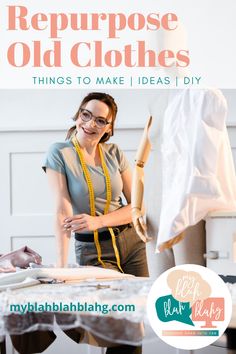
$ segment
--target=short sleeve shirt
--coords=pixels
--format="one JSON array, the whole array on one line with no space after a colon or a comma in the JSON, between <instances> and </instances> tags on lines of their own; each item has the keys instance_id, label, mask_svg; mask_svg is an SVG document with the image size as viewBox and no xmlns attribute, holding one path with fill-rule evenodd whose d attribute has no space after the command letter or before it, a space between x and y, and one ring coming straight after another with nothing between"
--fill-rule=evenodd
<instances>
[{"instance_id":1,"label":"short sleeve shirt","mask_svg":"<svg viewBox=\"0 0 236 354\"><path fill-rule=\"evenodd\" d=\"M78 155L71 140L52 144L48 151L43 165L43 169L49 168L65 175L67 181L68 191L70 196L74 214L78 214L85 213L90 214L89 195L87 184L83 172ZM121 197L123 188L121 174L130 166L122 150L115 144L102 143L101 145L108 170L110 175L112 192L112 198L109 211L113 211L123 206ZM104 208L106 203L106 182L102 167L87 165L93 185L94 190L96 214L101 216L104 212Z\"/></svg>"}]
</instances>

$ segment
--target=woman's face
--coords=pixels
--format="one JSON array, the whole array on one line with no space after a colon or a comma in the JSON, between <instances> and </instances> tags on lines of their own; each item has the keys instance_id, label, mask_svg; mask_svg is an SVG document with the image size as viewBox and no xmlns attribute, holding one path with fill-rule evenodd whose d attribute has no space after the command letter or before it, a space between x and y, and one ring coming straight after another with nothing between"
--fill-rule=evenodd
<instances>
[{"instance_id":1,"label":"woman's face","mask_svg":"<svg viewBox=\"0 0 236 354\"><path fill-rule=\"evenodd\" d=\"M93 99L95 100L91 100L82 107L82 113L78 115L76 122L77 134L80 139L86 139L94 142L95 141L99 142L102 136L110 131L112 127L111 124L106 124L105 126L101 126L101 121L106 120L106 122L112 123L112 118L109 114L109 107L103 102ZM81 118L83 113L87 121L90 114L92 114L92 119L86 122Z\"/></svg>"}]
</instances>

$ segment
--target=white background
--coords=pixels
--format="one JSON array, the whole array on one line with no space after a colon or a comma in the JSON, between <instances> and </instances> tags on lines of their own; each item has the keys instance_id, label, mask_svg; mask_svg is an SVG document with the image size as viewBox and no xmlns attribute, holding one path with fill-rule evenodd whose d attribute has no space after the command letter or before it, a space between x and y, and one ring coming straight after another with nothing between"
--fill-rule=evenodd
<instances>
[{"instance_id":1,"label":"white background","mask_svg":"<svg viewBox=\"0 0 236 354\"><path fill-rule=\"evenodd\" d=\"M0 90L0 105L1 109L0 118L0 129L4 129L4 127L26 129L33 127L61 127L66 128L73 125L71 119L78 109L81 99L90 91L80 90ZM118 105L117 127L143 127L149 116L150 108L159 94L160 90L109 90L102 90L113 95ZM228 102L228 115L227 119L228 123L236 122L236 90L222 90Z\"/></svg>"}]
</instances>

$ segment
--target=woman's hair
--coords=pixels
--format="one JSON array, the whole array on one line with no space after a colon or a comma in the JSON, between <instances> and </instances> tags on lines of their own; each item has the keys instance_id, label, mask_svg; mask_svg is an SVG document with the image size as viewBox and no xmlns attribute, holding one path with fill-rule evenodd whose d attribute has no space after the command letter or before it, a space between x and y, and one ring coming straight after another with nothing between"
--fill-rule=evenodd
<instances>
[{"instance_id":1,"label":"woman's hair","mask_svg":"<svg viewBox=\"0 0 236 354\"><path fill-rule=\"evenodd\" d=\"M92 92L85 96L81 103L77 112L73 118L75 122L78 118L81 108L89 102L89 101L94 100L98 100L104 103L108 106L109 110L109 117L112 117L111 128L111 132L109 133L104 133L104 134L100 140L100 142L104 142L109 140L110 136L114 135L113 134L114 124L116 117L118 109L115 101L113 97L108 94L99 92ZM66 137L66 139L70 139L70 138L76 129L75 125L68 130Z\"/></svg>"}]
</instances>

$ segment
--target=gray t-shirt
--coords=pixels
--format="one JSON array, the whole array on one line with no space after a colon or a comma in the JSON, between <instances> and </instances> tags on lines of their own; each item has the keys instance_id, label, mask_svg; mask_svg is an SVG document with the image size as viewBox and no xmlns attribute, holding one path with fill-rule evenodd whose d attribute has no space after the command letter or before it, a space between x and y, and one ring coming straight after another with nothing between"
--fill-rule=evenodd
<instances>
[{"instance_id":1,"label":"gray t-shirt","mask_svg":"<svg viewBox=\"0 0 236 354\"><path fill-rule=\"evenodd\" d=\"M71 140L52 144L47 153L45 161L43 165L43 169L50 168L65 175L67 180L68 191L70 196L74 214L79 214L83 213L90 214L89 196L87 184L83 174L83 172L78 155ZM123 186L121 175L129 166L129 164L124 154L116 144L108 143L103 143L101 144L107 167L110 175L112 192L112 198L109 211L113 211L123 206L121 197ZM100 166L92 167L94 166L87 165L93 185L94 190L96 214L100 215L104 213L104 209L106 202L106 182L102 167Z\"/></svg>"}]
</instances>

